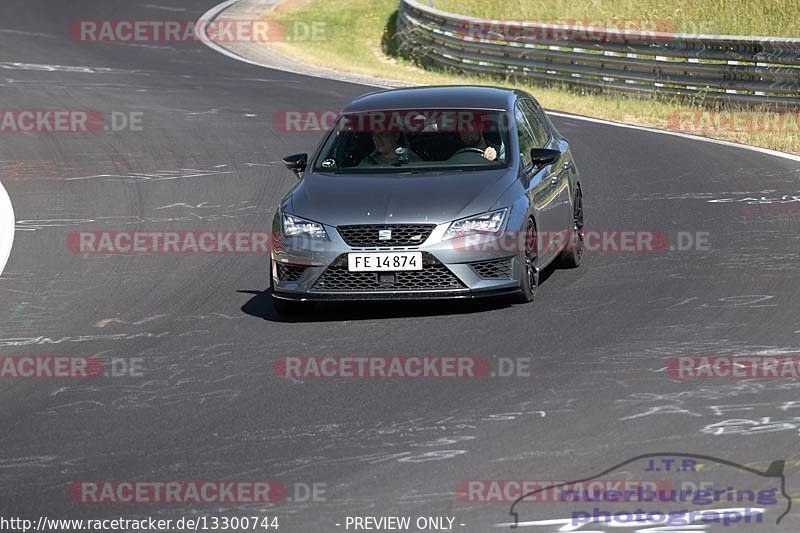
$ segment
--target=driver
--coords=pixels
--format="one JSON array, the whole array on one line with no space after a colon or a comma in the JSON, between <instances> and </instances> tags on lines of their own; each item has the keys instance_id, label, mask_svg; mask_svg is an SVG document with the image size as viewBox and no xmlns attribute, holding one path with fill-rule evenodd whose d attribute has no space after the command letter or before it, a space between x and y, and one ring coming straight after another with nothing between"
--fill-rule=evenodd
<instances>
[{"instance_id":1,"label":"driver","mask_svg":"<svg viewBox=\"0 0 800 533\"><path fill-rule=\"evenodd\" d=\"M422 159L410 149L402 146L400 142L401 136L401 132L397 131L379 131L372 134L372 138L375 148L362 162L362 164L373 165L395 165L404 164L410 162L418 162Z\"/></svg>"},{"instance_id":2,"label":"driver","mask_svg":"<svg viewBox=\"0 0 800 533\"><path fill-rule=\"evenodd\" d=\"M459 132L460 141L465 145L456 151L453 156L464 153L474 152L475 153L479 152L487 159L492 161L505 159L505 148L502 143L497 147L490 145L486 140L482 132L478 129L461 129Z\"/></svg>"}]
</instances>

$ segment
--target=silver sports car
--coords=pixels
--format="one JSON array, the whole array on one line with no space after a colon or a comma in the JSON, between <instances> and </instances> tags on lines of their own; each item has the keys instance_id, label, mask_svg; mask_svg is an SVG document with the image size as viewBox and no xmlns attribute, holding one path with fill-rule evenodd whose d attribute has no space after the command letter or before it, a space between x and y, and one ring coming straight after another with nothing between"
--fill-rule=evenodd
<instances>
[{"instance_id":1,"label":"silver sports car","mask_svg":"<svg viewBox=\"0 0 800 533\"><path fill-rule=\"evenodd\" d=\"M521 91L479 86L441 86L381 91L358 97L345 108L314 154L294 154L284 158L285 164L301 181L284 197L274 217L271 257L271 293L275 307L280 313L296 312L307 302L338 300L464 298L510 295L525 303L534 299L541 270L556 260L568 268L580 265L583 248L583 218L581 185L568 142L561 136L533 97Z\"/></svg>"}]
</instances>

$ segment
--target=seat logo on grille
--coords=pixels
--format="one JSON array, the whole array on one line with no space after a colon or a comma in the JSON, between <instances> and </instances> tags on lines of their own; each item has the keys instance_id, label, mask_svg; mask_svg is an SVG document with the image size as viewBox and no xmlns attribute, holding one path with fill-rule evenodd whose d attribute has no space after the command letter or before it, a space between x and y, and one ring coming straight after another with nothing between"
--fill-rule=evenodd
<instances>
[{"instance_id":1,"label":"seat logo on grille","mask_svg":"<svg viewBox=\"0 0 800 533\"><path fill-rule=\"evenodd\" d=\"M392 231L389 229L383 229L378 231L378 237L380 241L387 241L392 239Z\"/></svg>"}]
</instances>

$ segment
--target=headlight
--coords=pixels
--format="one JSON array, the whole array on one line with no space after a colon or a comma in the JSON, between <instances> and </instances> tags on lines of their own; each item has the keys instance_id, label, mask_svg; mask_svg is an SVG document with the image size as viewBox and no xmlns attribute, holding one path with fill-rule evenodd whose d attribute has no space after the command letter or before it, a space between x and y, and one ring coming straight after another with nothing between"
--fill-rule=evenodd
<instances>
[{"instance_id":1,"label":"headlight","mask_svg":"<svg viewBox=\"0 0 800 533\"><path fill-rule=\"evenodd\" d=\"M282 216L283 234L287 237L297 237L322 240L328 240L328 236L322 225L284 212Z\"/></svg>"},{"instance_id":2,"label":"headlight","mask_svg":"<svg viewBox=\"0 0 800 533\"><path fill-rule=\"evenodd\" d=\"M494 211L464 219L452 222L443 237L443 240L479 233L499 233L503 227L509 210L508 208L498 210Z\"/></svg>"}]
</instances>

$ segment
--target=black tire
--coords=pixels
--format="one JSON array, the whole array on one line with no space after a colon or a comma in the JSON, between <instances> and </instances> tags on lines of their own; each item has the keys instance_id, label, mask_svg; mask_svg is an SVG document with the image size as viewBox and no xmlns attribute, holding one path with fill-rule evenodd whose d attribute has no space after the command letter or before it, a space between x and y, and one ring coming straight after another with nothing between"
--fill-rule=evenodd
<instances>
[{"instance_id":1,"label":"black tire","mask_svg":"<svg viewBox=\"0 0 800 533\"><path fill-rule=\"evenodd\" d=\"M535 298L539 282L538 255L538 242L535 223L532 218L527 221L525 232L525 248L521 254L520 259L523 270L520 286L521 290L516 299L518 303L525 303L532 302Z\"/></svg>"},{"instance_id":2,"label":"black tire","mask_svg":"<svg viewBox=\"0 0 800 533\"><path fill-rule=\"evenodd\" d=\"M573 215L572 226L570 229L570 235L569 242L566 247L561 253L559 261L559 266L563 268L576 268L581 266L584 249L583 224L584 224L582 200L582 194L579 186L577 187L573 207Z\"/></svg>"}]
</instances>

